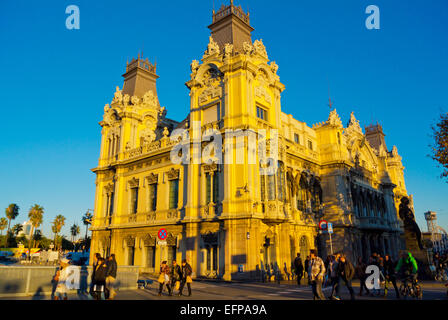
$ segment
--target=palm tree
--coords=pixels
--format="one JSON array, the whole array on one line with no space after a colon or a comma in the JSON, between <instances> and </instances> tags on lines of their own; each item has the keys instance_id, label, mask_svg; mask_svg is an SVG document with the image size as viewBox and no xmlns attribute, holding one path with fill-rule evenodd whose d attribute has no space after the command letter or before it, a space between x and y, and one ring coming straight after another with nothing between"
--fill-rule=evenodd
<instances>
[{"instance_id":1,"label":"palm tree","mask_svg":"<svg viewBox=\"0 0 448 320\"><path fill-rule=\"evenodd\" d=\"M74 241L76 237L80 232L80 227L75 224L73 225L72 226L70 230L72 238L73 248L74 246Z\"/></svg>"},{"instance_id":2,"label":"palm tree","mask_svg":"<svg viewBox=\"0 0 448 320\"><path fill-rule=\"evenodd\" d=\"M88 225L90 225L92 221L93 216L91 212L89 211L87 211L85 215L82 218L83 224L86 225L86 232L85 239L87 240L88 229Z\"/></svg>"},{"instance_id":3,"label":"palm tree","mask_svg":"<svg viewBox=\"0 0 448 320\"><path fill-rule=\"evenodd\" d=\"M7 227L8 223L7 219L3 217L1 218L0 219L0 235L2 235L3 230Z\"/></svg>"},{"instance_id":4,"label":"palm tree","mask_svg":"<svg viewBox=\"0 0 448 320\"><path fill-rule=\"evenodd\" d=\"M10 230L10 226L11 220L13 220L18 216L20 207L16 204L12 203L6 208L5 213L9 221L8 226L8 233Z\"/></svg>"},{"instance_id":5,"label":"palm tree","mask_svg":"<svg viewBox=\"0 0 448 320\"><path fill-rule=\"evenodd\" d=\"M57 245L56 244L57 240L57 236L61 230L65 223L66 218L65 217L61 215L57 215L53 221L52 226L52 230L55 234L55 250L57 249Z\"/></svg>"},{"instance_id":6,"label":"palm tree","mask_svg":"<svg viewBox=\"0 0 448 320\"><path fill-rule=\"evenodd\" d=\"M16 224L11 228L13 229L11 229L14 235L17 236L18 236L18 235L23 229L23 225L21 224Z\"/></svg>"},{"instance_id":7,"label":"palm tree","mask_svg":"<svg viewBox=\"0 0 448 320\"><path fill-rule=\"evenodd\" d=\"M36 230L35 234L33 236L33 240L36 241L36 247L39 247L39 243L42 239L42 234L40 230Z\"/></svg>"},{"instance_id":8,"label":"palm tree","mask_svg":"<svg viewBox=\"0 0 448 320\"><path fill-rule=\"evenodd\" d=\"M32 225L31 234L29 241L29 248L31 254L31 241L33 240L34 230L41 225L43 221L43 217L44 209L42 206L36 204L30 208L28 215L30 221Z\"/></svg>"}]
</instances>

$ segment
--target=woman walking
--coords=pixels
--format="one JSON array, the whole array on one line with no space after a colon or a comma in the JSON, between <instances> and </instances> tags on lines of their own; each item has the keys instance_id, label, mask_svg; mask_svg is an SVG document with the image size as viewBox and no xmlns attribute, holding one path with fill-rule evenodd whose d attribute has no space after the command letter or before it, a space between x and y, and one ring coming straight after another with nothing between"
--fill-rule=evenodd
<instances>
[{"instance_id":1,"label":"woman walking","mask_svg":"<svg viewBox=\"0 0 448 320\"><path fill-rule=\"evenodd\" d=\"M166 287L170 296L172 295L170 285L170 279L169 275L170 273L170 269L168 265L167 266L167 261L163 261L161 264L160 271L159 280L158 278L159 285L159 289L158 296L161 296L164 284Z\"/></svg>"}]
</instances>

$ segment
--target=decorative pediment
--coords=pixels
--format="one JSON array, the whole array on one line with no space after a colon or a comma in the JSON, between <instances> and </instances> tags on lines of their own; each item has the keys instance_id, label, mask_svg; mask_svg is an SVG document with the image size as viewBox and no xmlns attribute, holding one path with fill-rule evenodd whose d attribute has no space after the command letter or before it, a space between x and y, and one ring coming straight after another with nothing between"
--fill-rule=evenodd
<instances>
[{"instance_id":1,"label":"decorative pediment","mask_svg":"<svg viewBox=\"0 0 448 320\"><path fill-rule=\"evenodd\" d=\"M107 184L104 188L104 190L106 194L110 194L110 193L114 192L114 184L112 183Z\"/></svg>"},{"instance_id":2,"label":"decorative pediment","mask_svg":"<svg viewBox=\"0 0 448 320\"><path fill-rule=\"evenodd\" d=\"M172 168L167 172L168 181L169 180L179 179L180 170Z\"/></svg>"},{"instance_id":3,"label":"decorative pediment","mask_svg":"<svg viewBox=\"0 0 448 320\"><path fill-rule=\"evenodd\" d=\"M207 173L214 172L218 170L218 166L217 163L212 163L210 164L203 164L202 166L205 173Z\"/></svg>"},{"instance_id":4,"label":"decorative pediment","mask_svg":"<svg viewBox=\"0 0 448 320\"><path fill-rule=\"evenodd\" d=\"M218 240L218 234L217 232L213 233L211 232L207 232L209 233L203 234L201 236L204 243L205 244L217 244Z\"/></svg>"},{"instance_id":5,"label":"decorative pediment","mask_svg":"<svg viewBox=\"0 0 448 320\"><path fill-rule=\"evenodd\" d=\"M340 118L338 114L337 113L336 109L333 109L330 113L327 123L333 126L342 127L342 123Z\"/></svg>"},{"instance_id":6,"label":"decorative pediment","mask_svg":"<svg viewBox=\"0 0 448 320\"><path fill-rule=\"evenodd\" d=\"M128 186L129 184L129 188L135 188L139 186L139 179L138 179L134 177L130 180L129 179Z\"/></svg>"},{"instance_id":7,"label":"decorative pediment","mask_svg":"<svg viewBox=\"0 0 448 320\"><path fill-rule=\"evenodd\" d=\"M148 184L157 184L158 182L158 174L151 173L150 175L146 177Z\"/></svg>"},{"instance_id":8,"label":"decorative pediment","mask_svg":"<svg viewBox=\"0 0 448 320\"><path fill-rule=\"evenodd\" d=\"M131 236L127 236L124 240L126 246L130 247L134 247L135 245L135 237Z\"/></svg>"},{"instance_id":9,"label":"decorative pediment","mask_svg":"<svg viewBox=\"0 0 448 320\"><path fill-rule=\"evenodd\" d=\"M166 239L167 245L170 246L176 246L177 244L176 237L174 237L172 233L169 233Z\"/></svg>"},{"instance_id":10,"label":"decorative pediment","mask_svg":"<svg viewBox=\"0 0 448 320\"><path fill-rule=\"evenodd\" d=\"M272 100L271 96L268 91L264 85L260 85L255 88L255 96L257 97L264 98L264 99L267 103L272 104Z\"/></svg>"},{"instance_id":11,"label":"decorative pediment","mask_svg":"<svg viewBox=\"0 0 448 320\"><path fill-rule=\"evenodd\" d=\"M156 244L156 240L155 236L152 235L148 233L143 238L143 242L144 246L155 246Z\"/></svg>"},{"instance_id":12,"label":"decorative pediment","mask_svg":"<svg viewBox=\"0 0 448 320\"><path fill-rule=\"evenodd\" d=\"M218 98L220 98L222 95L222 89L220 86L214 87L212 86L207 88L200 94L199 99L199 103L202 104L208 101L208 100L212 100Z\"/></svg>"}]
</instances>

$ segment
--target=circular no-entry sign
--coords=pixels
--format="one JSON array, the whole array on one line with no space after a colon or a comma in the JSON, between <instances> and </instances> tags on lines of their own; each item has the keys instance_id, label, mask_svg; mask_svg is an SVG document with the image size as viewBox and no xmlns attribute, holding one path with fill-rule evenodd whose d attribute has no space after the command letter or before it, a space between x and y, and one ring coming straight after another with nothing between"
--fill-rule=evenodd
<instances>
[{"instance_id":1,"label":"circular no-entry sign","mask_svg":"<svg viewBox=\"0 0 448 320\"><path fill-rule=\"evenodd\" d=\"M167 237L167 233L166 229L163 228L159 230L158 233L158 238L161 240L165 240Z\"/></svg>"},{"instance_id":2,"label":"circular no-entry sign","mask_svg":"<svg viewBox=\"0 0 448 320\"><path fill-rule=\"evenodd\" d=\"M319 228L322 230L326 230L328 225L328 222L325 220L321 220L319 223Z\"/></svg>"}]
</instances>

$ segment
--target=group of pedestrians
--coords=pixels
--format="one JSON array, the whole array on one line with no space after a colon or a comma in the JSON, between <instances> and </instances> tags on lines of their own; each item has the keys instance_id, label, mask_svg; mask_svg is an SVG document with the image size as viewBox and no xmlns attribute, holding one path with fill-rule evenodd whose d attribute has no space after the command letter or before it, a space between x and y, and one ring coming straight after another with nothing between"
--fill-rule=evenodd
<instances>
[{"instance_id":1,"label":"group of pedestrians","mask_svg":"<svg viewBox=\"0 0 448 320\"><path fill-rule=\"evenodd\" d=\"M115 254L111 254L108 258L103 258L98 252L94 255L93 271L92 269L91 281L90 294L97 300L112 300L116 297L115 282L117 275L117 263L115 259Z\"/></svg>"},{"instance_id":2,"label":"group of pedestrians","mask_svg":"<svg viewBox=\"0 0 448 320\"><path fill-rule=\"evenodd\" d=\"M433 260L435 268L436 275L435 276L436 280L441 281L447 280L448 276L448 254L446 253L443 254L435 253L433 257Z\"/></svg>"},{"instance_id":3,"label":"group of pedestrians","mask_svg":"<svg viewBox=\"0 0 448 320\"><path fill-rule=\"evenodd\" d=\"M167 260L161 263L159 279L158 278L159 286L159 290L158 295L161 297L164 286L166 286L169 296L173 295L175 290L178 290L178 296L182 296L184 287L187 285L188 292L188 296L192 295L191 289L192 277L192 270L191 266L187 263L186 259L183 259L180 267L174 259L171 267L167 264Z\"/></svg>"},{"instance_id":4,"label":"group of pedestrians","mask_svg":"<svg viewBox=\"0 0 448 320\"><path fill-rule=\"evenodd\" d=\"M364 290L367 295L374 296L382 295L387 298L388 287L394 286L396 298L400 300L400 293L397 284L397 280L399 276L403 279L409 279L412 281L417 281L417 274L418 268L417 263L410 252L404 251L400 259L395 262L389 254L382 256L377 253L372 253L366 264L361 257L359 258L355 267L343 252L339 252L328 256L325 262L317 255L316 250L312 249L309 255L303 263L299 252L293 262L293 268L299 287L306 273L308 280L308 284L312 286L313 298L316 300L325 300L326 298L323 293L322 287L328 284L331 288L331 293L328 298L332 300L340 300L340 290L343 284L348 289L351 299L355 301L355 293L352 285L352 281L356 276L360 281L360 290L358 295L362 296ZM368 277L371 273L367 274L366 271L368 265L374 265L378 267L379 273L378 284L370 290L367 288L366 281Z\"/></svg>"}]
</instances>

